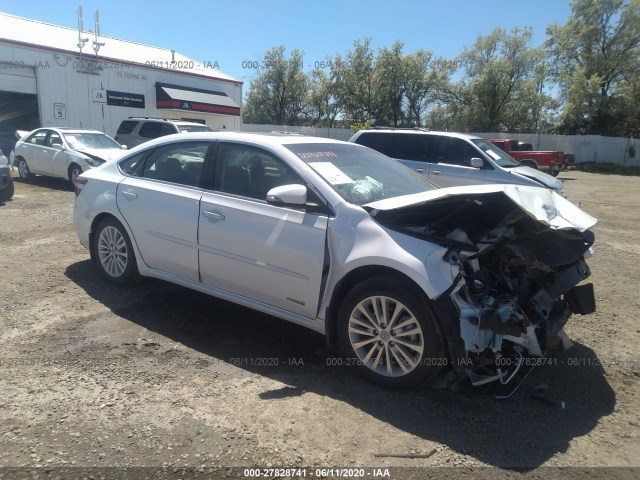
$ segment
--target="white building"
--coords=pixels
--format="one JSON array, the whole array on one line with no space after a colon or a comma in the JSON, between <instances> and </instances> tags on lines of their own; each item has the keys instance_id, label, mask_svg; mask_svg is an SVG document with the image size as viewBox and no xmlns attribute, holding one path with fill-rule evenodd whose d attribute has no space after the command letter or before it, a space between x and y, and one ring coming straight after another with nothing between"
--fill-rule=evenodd
<instances>
[{"instance_id":1,"label":"white building","mask_svg":"<svg viewBox=\"0 0 640 480\"><path fill-rule=\"evenodd\" d=\"M139 116L188 119L204 123L215 129L240 130L241 122L242 82L219 71L215 60L195 61L174 51L83 32L81 36L77 30L0 13L0 147L9 150L15 141L15 130L29 130L42 126L58 126L97 129L114 136L121 121L130 116ZM98 43L97 55L93 49Z\"/></svg>"}]
</instances>

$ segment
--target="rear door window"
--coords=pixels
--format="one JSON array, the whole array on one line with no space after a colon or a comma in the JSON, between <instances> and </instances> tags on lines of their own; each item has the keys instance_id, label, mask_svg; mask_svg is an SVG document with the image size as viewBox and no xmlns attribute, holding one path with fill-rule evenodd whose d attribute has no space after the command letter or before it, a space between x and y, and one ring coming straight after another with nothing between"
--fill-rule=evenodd
<instances>
[{"instance_id":1,"label":"rear door window","mask_svg":"<svg viewBox=\"0 0 640 480\"><path fill-rule=\"evenodd\" d=\"M45 145L45 141L47 134L48 130L41 130L37 132L36 132L29 137L27 141L27 143L44 146Z\"/></svg>"},{"instance_id":2,"label":"rear door window","mask_svg":"<svg viewBox=\"0 0 640 480\"><path fill-rule=\"evenodd\" d=\"M145 122L140 129L139 135L146 138L158 138L160 135L160 128L161 124L157 122Z\"/></svg>"}]
</instances>

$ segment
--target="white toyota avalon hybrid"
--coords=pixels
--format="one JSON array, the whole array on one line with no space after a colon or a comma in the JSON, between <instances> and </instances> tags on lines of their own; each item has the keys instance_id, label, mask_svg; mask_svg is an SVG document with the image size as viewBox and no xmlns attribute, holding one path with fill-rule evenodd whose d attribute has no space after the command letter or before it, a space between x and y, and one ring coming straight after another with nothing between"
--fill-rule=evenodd
<instances>
[{"instance_id":1,"label":"white toyota avalon hybrid","mask_svg":"<svg viewBox=\"0 0 640 480\"><path fill-rule=\"evenodd\" d=\"M336 342L364 375L384 386L401 389L421 383L447 368L452 378L474 385L509 383L518 373L549 352L572 344L562 329L571 315L594 312L593 284L583 284L590 273L584 259L595 239L589 229L597 221L557 194L543 188L512 185L485 185L440 189L415 172L382 154L352 143L309 137L231 133L195 133L166 136L135 148L121 159L84 172L76 181L75 224L80 241L88 249L101 274L112 283L125 284L146 276L162 279L271 314L325 334L331 343Z\"/></svg>"}]
</instances>

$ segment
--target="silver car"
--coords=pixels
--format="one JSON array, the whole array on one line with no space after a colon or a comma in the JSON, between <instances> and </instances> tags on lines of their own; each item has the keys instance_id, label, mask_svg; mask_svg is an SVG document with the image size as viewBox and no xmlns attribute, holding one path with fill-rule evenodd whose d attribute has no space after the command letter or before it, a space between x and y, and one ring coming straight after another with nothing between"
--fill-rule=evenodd
<instances>
[{"instance_id":1,"label":"silver car","mask_svg":"<svg viewBox=\"0 0 640 480\"><path fill-rule=\"evenodd\" d=\"M471 135L448 132L429 131L418 129L371 129L358 131L348 141L369 147L401 162L432 181L441 187L489 184L493 183L526 185L548 188L558 193L562 192L563 185L561 181L545 173L521 164L487 140Z\"/></svg>"},{"instance_id":2,"label":"silver car","mask_svg":"<svg viewBox=\"0 0 640 480\"><path fill-rule=\"evenodd\" d=\"M116 284L127 284L143 276L155 277L279 317L326 335L330 343L338 341L352 365L373 381L392 388L410 387L429 379L445 368L462 381L477 385L493 382L509 384L528 356L538 357L570 343L562 328L572 313L586 314L595 310L592 284L576 286L590 276L585 260L594 238L588 229L596 221L564 198L546 189L508 185L495 185L440 189L413 171L368 148L345 142L308 137L228 133L175 134L137 146L125 158L85 172L77 180L74 220L77 233L103 277Z\"/></svg>"}]
</instances>

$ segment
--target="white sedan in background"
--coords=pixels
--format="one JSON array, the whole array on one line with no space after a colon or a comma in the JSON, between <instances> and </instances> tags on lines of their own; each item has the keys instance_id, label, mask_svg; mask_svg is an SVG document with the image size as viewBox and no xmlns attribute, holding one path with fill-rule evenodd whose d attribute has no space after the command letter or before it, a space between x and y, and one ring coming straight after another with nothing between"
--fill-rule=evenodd
<instances>
[{"instance_id":1,"label":"white sedan in background","mask_svg":"<svg viewBox=\"0 0 640 480\"><path fill-rule=\"evenodd\" d=\"M584 259L595 239L588 229L597 221L557 194L545 188L513 185L484 185L440 189L420 175L388 157L360 145L321 138L233 133L193 133L166 136L138 146L122 159L88 171L77 178L74 223L81 243L87 247L101 275L115 284L127 284L144 275L159 278L276 316L327 335L331 342L337 340L353 364L368 378L391 388L412 387L446 368L459 380L476 385L509 383L530 356L540 359L546 352L571 345L563 329L572 313L587 314L595 310L592 284L580 285L590 274Z\"/></svg>"},{"instance_id":2,"label":"white sedan in background","mask_svg":"<svg viewBox=\"0 0 640 480\"><path fill-rule=\"evenodd\" d=\"M68 179L73 185L78 175L90 169L122 155L125 148L109 136L100 131L63 128L42 128L29 132L18 132L21 136L14 149L14 163L17 167L20 177L26 179L37 174Z\"/></svg>"}]
</instances>

